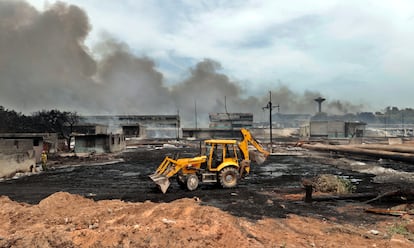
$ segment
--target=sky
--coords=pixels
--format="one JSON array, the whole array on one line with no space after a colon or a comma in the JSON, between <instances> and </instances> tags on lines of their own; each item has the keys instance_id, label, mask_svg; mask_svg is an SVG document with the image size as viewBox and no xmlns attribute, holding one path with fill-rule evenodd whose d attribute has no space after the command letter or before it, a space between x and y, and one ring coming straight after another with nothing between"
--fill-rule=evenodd
<instances>
[{"instance_id":1,"label":"sky","mask_svg":"<svg viewBox=\"0 0 414 248\"><path fill-rule=\"evenodd\" d=\"M327 104L339 106L335 112L364 111L379 111L388 106L396 106L400 108L412 108L414 53L414 2L410 0L346 0L318 0L310 1L302 0L236 1L210 0L206 1L176 0L167 1L159 0L66 0L64 9L68 10L73 5L79 7L79 13L84 19L82 32L77 34L78 50L93 62L79 62L75 57L70 65L87 66L80 70L95 83L111 81L115 86L127 73L127 78L136 77L150 78L156 80L149 85L167 101L155 105L174 105L176 109L165 112L184 111L190 112L190 107L183 107L182 97L190 99L184 104L203 106L205 112L223 112L223 98L228 97L230 107L241 112L241 106L253 102L258 106L265 104L271 90L273 104L279 104L281 112L311 112L316 109L315 103L310 101L313 97L321 96L327 99ZM114 51L122 51L145 72L151 71L151 75L143 75L133 68L126 72L124 66L118 65L116 77L103 73L102 67L114 72L107 63ZM45 18L46 12L55 6L57 1L29 0L25 4L36 9L36 14ZM83 90L81 86L67 88L60 103L65 103L84 97L75 93ZM21 109L48 106L47 104L17 104L10 100L0 104ZM37 19L24 17L29 11L23 11L17 17L24 25ZM6 3L19 1L0 0L0 17L10 18L1 8ZM115 112L133 108L133 103L125 103L115 108ZM89 104L95 111L99 106L99 100ZM215 106L204 106L204 101L216 102ZM69 84L74 80L71 75L62 85ZM118 91L113 85L105 93ZM10 83L8 96L15 94ZM73 17L69 23L79 22L79 18ZM196 81L207 81L199 87ZM137 99L137 95L131 93L130 99ZM15 49L22 52L18 42ZM48 102L60 101L51 97ZM46 75L41 67L39 75ZM33 81L30 72L26 78ZM26 69L15 74L27 73ZM201 97L209 90L208 97ZM47 28L42 28L42 32L49 32ZM93 88L85 92L96 92ZM22 60L17 60L15 64L20 64ZM130 84L136 86L132 78ZM78 105L71 107L80 110ZM149 95L142 92L144 98ZM57 86L57 93L62 94ZM186 87L194 90L188 92Z\"/></svg>"}]
</instances>

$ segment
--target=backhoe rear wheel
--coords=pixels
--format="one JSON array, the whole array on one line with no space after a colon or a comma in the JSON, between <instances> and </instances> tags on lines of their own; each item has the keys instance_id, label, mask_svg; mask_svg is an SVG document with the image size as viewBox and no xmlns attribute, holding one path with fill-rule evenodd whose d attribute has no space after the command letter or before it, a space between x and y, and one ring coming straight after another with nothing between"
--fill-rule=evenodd
<instances>
[{"instance_id":1,"label":"backhoe rear wheel","mask_svg":"<svg viewBox=\"0 0 414 248\"><path fill-rule=\"evenodd\" d=\"M189 191L193 191L193 190L197 189L199 183L199 179L198 179L197 175L193 174L191 174L187 176L187 183L186 181L187 188Z\"/></svg>"},{"instance_id":2,"label":"backhoe rear wheel","mask_svg":"<svg viewBox=\"0 0 414 248\"><path fill-rule=\"evenodd\" d=\"M223 188L232 188L237 186L239 177L239 174L236 168L234 167L226 167L221 170L219 176L220 183Z\"/></svg>"}]
</instances>

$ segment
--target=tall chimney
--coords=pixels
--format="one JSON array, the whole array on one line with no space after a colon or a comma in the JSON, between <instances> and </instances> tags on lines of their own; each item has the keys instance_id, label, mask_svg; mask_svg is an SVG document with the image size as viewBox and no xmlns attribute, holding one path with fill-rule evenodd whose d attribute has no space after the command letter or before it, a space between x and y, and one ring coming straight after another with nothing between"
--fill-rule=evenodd
<instances>
[{"instance_id":1,"label":"tall chimney","mask_svg":"<svg viewBox=\"0 0 414 248\"><path fill-rule=\"evenodd\" d=\"M319 97L315 99L314 99L318 104L318 112L320 113L321 112L321 108L322 102L326 100L325 98Z\"/></svg>"}]
</instances>

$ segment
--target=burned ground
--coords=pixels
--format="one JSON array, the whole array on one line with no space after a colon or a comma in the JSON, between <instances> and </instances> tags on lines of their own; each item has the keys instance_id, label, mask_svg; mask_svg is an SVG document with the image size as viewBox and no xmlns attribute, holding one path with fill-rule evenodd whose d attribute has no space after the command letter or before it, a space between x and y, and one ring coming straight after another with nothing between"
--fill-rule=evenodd
<instances>
[{"instance_id":1,"label":"burned ground","mask_svg":"<svg viewBox=\"0 0 414 248\"><path fill-rule=\"evenodd\" d=\"M301 180L323 174L333 174L352 180L358 192L380 192L403 186L400 182L374 183L374 174L356 172L349 167L349 160L345 164L343 158L336 154L322 154L304 151L303 156L271 156L262 166L253 166L251 174L234 189L223 189L215 185L204 185L195 191L182 190L175 181L163 195L149 178L166 155L174 156L179 152L181 157L193 157L198 151L194 149L152 149L142 148L121 153L111 161L122 158L122 162L104 163L105 157L93 156L89 158L68 157L53 161L53 167L49 171L0 182L0 239L0 247L224 247L409 247L413 246L414 221L410 215L403 217L371 214L364 211L367 207L388 207L402 203L401 199L383 199L367 204L362 202L366 199L315 201L309 204L303 201L304 192ZM381 161L385 166L412 171L412 165ZM373 159L353 157L353 161L377 164ZM404 198L403 203L410 203L414 199ZM404 187L413 187L411 183L405 183Z\"/></svg>"},{"instance_id":2,"label":"burned ground","mask_svg":"<svg viewBox=\"0 0 414 248\"><path fill-rule=\"evenodd\" d=\"M250 175L239 183L239 187L232 189L222 189L216 185L203 185L195 191L190 192L180 188L172 178L172 183L166 194L162 194L152 181L148 177L162 161L165 155L175 156L179 153L181 157L191 157L197 154L197 149L139 149L126 152L119 155L125 161L121 163L97 165L69 166L57 166L46 172L3 182L0 185L0 195L5 195L16 201L36 204L53 193L62 191L80 195L95 200L119 199L130 202L169 202L183 198L198 198L202 200L203 204L217 207L236 216L252 219L260 219L265 217L282 218L292 213L304 216L311 216L323 218L334 218L341 221L362 222L375 222L379 216L366 215L356 216L349 216L345 213L338 215L336 208L353 201L339 201L317 202L306 204L301 199L291 200L285 200L280 196L292 194L300 194L304 192L301 180L305 178L311 178L320 174L334 174L350 179L355 185L358 192L380 192L390 187L399 187L399 185L379 184L372 182L373 175L342 169L334 165L339 156L328 156L323 159L319 156L272 156L261 166L254 165ZM413 166L399 163L389 163L389 166L394 166L398 169L413 170ZM383 201L378 203L382 206L396 203ZM367 158L359 158L359 161L372 162Z\"/></svg>"}]
</instances>

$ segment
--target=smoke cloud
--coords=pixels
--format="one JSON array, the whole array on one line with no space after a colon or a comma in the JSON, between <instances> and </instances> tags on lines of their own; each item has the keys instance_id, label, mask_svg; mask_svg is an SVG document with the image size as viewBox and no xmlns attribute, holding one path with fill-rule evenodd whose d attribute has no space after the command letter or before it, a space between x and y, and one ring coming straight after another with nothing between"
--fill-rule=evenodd
<instances>
[{"instance_id":1,"label":"smoke cloud","mask_svg":"<svg viewBox=\"0 0 414 248\"><path fill-rule=\"evenodd\" d=\"M126 44L112 38L105 38L91 50L84 43L91 29L87 14L77 6L58 3L51 5L47 10L40 12L25 2L2 0L0 4L0 105L23 112L29 112L54 108L72 111L76 111L81 114L135 114L139 115L152 114L175 114L179 111L184 125L193 125L196 112L199 123L207 123L208 113L221 112L252 112L256 121L261 121L263 109L269 100L268 94L260 96L249 96L249 89L243 89L240 84L221 72L221 63L206 58L187 70L189 75L182 81L172 86L166 86L164 77L151 58L136 56ZM307 91L303 93L292 92L287 85L280 83L271 89L273 105L280 105L281 113L315 113L317 108L314 99L321 95L317 92ZM336 114L359 111L362 107L338 100L327 101L322 110Z\"/></svg>"}]
</instances>

